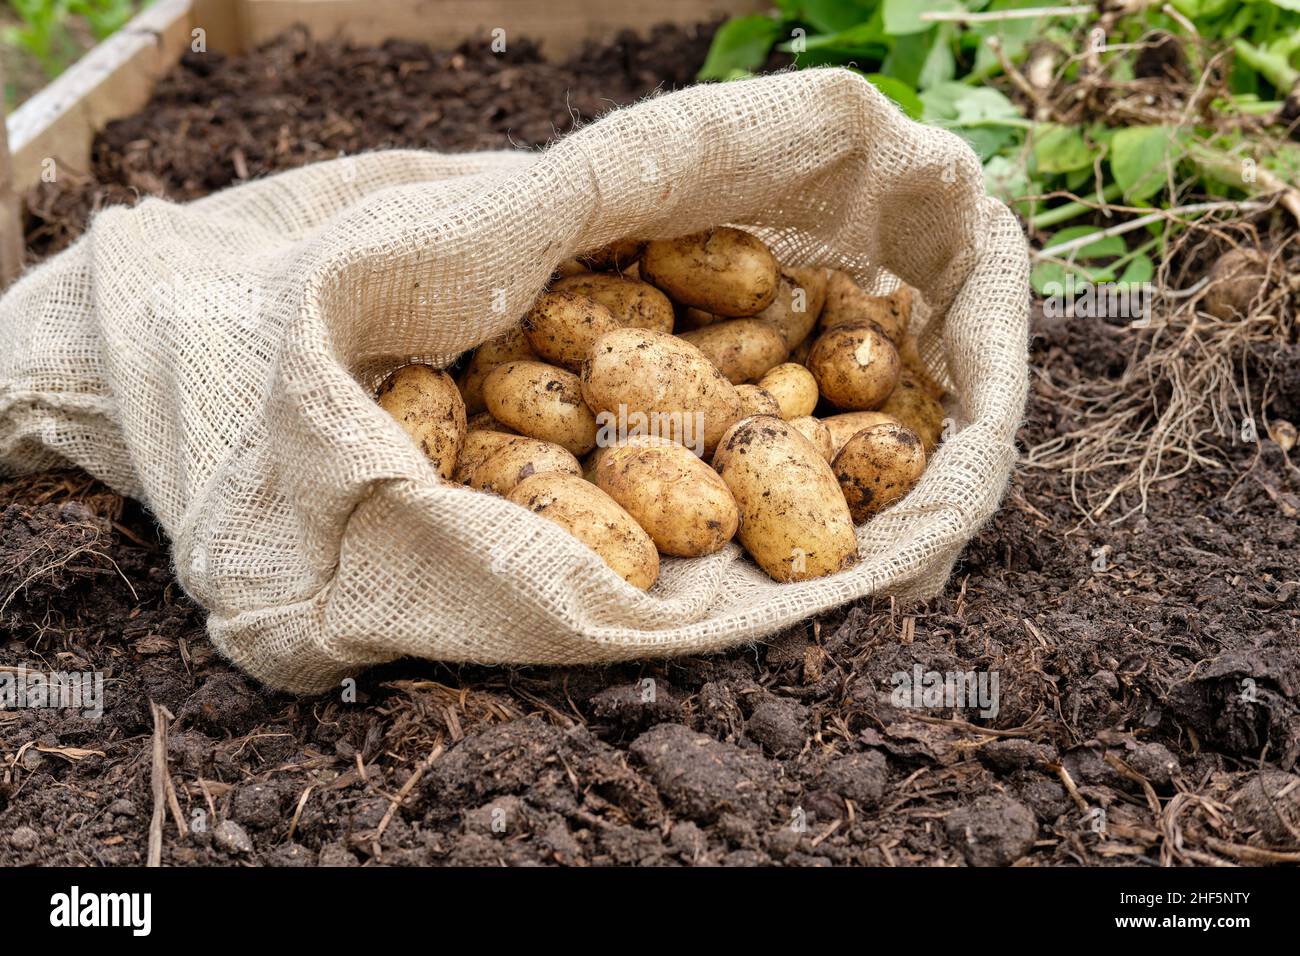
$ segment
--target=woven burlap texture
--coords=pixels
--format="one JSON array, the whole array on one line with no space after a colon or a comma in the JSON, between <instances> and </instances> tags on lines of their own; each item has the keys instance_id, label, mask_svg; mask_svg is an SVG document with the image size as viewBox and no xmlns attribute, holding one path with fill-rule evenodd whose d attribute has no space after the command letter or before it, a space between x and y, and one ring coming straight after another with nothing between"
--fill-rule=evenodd
<instances>
[{"instance_id":1,"label":"woven burlap texture","mask_svg":"<svg viewBox=\"0 0 1300 956\"><path fill-rule=\"evenodd\" d=\"M542 150L448 155L394 150L335 160L251 182L183 206L155 199L101 212L78 244L25 275L0 301L0 465L17 473L73 463L147 505L172 539L177 578L205 611L214 645L258 680L294 692L321 692L364 667L404 656L495 663L579 664L715 650L768 635L821 611L865 595L927 596L941 589L961 548L996 508L1010 474L1027 388L1028 259L1023 235L1007 207L986 197L978 159L956 135L912 122L862 78L844 70L812 70L683 90L619 110ZM562 260L621 237L673 237L724 223L754 230L784 262L842 268L876 288L891 274L919 289L928 307L920 352L951 389L952 426L920 483L904 501L859 528L861 563L845 573L804 583L774 584L733 544L714 556L664 560L660 582L647 594L633 589L562 529L503 499L440 481L419 450L374 402L371 390L387 369L411 360L443 365L519 320Z\"/></svg>"}]
</instances>

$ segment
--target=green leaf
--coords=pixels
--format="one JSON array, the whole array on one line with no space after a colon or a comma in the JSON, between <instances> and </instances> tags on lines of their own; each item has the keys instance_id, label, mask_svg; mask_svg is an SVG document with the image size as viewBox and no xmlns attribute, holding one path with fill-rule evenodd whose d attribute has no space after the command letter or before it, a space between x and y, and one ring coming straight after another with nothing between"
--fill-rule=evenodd
<instances>
[{"instance_id":1,"label":"green leaf","mask_svg":"<svg viewBox=\"0 0 1300 956\"><path fill-rule=\"evenodd\" d=\"M1200 19L1213 17L1225 11L1234 4L1237 0L1172 0L1172 6L1185 16L1194 19Z\"/></svg>"},{"instance_id":2,"label":"green leaf","mask_svg":"<svg viewBox=\"0 0 1300 956\"><path fill-rule=\"evenodd\" d=\"M1105 270L1091 270L1078 266L1071 266L1054 262L1040 262L1031 271L1031 285L1040 295L1059 294L1066 283L1066 275L1071 274L1076 276L1076 283L1080 281L1094 283L1105 280ZM1053 283L1056 287L1052 288Z\"/></svg>"},{"instance_id":3,"label":"green leaf","mask_svg":"<svg viewBox=\"0 0 1300 956\"><path fill-rule=\"evenodd\" d=\"M1120 283L1137 284L1150 282L1153 278L1155 273L1154 264L1150 257L1145 254L1140 254L1130 262L1118 280Z\"/></svg>"},{"instance_id":4,"label":"green leaf","mask_svg":"<svg viewBox=\"0 0 1300 956\"><path fill-rule=\"evenodd\" d=\"M927 31L935 24L921 20L921 14L928 12L958 12L964 9L959 0L884 0L883 9L885 30L889 35L898 36Z\"/></svg>"},{"instance_id":5,"label":"green leaf","mask_svg":"<svg viewBox=\"0 0 1300 956\"><path fill-rule=\"evenodd\" d=\"M893 41L884 31L879 10L867 19L853 23L841 30L825 32L806 38L804 42L805 51L796 50L793 42L782 43L780 47L784 52L800 53L821 50L835 50L839 51L860 50L866 48L877 48L882 56L887 52Z\"/></svg>"},{"instance_id":6,"label":"green leaf","mask_svg":"<svg viewBox=\"0 0 1300 956\"><path fill-rule=\"evenodd\" d=\"M1017 131L1006 127L987 127L971 128L955 127L954 131L969 143L982 162L986 161L1001 152L1017 140Z\"/></svg>"},{"instance_id":7,"label":"green leaf","mask_svg":"<svg viewBox=\"0 0 1300 956\"><path fill-rule=\"evenodd\" d=\"M1061 258L1080 260L1087 260L1120 256L1126 252L1126 246L1122 236L1106 236L1085 245L1070 252L1062 254ZM1077 226L1061 230L1053 234L1044 244L1044 248L1055 246L1103 231L1095 226Z\"/></svg>"},{"instance_id":8,"label":"green leaf","mask_svg":"<svg viewBox=\"0 0 1300 956\"><path fill-rule=\"evenodd\" d=\"M917 83L918 88L927 89L939 83L950 81L955 77L957 65L952 46L952 39L955 29L953 24L941 24L936 33L932 44L922 66Z\"/></svg>"},{"instance_id":9,"label":"green leaf","mask_svg":"<svg viewBox=\"0 0 1300 956\"><path fill-rule=\"evenodd\" d=\"M1160 192L1167 182L1169 166L1182 156L1181 138L1173 128L1161 126L1129 127L1116 132L1111 141L1110 164L1112 175L1121 188L1126 199L1131 202L1146 200Z\"/></svg>"},{"instance_id":10,"label":"green leaf","mask_svg":"<svg viewBox=\"0 0 1300 956\"><path fill-rule=\"evenodd\" d=\"M1093 154L1078 128L1054 124L1039 124L1034 131L1033 138L1035 163L1039 173L1048 174L1065 173L1092 167Z\"/></svg>"},{"instance_id":11,"label":"green leaf","mask_svg":"<svg viewBox=\"0 0 1300 956\"><path fill-rule=\"evenodd\" d=\"M1261 165L1280 176L1284 180L1290 183L1300 183L1300 145L1292 143L1285 143L1278 146L1273 150L1265 152L1261 159Z\"/></svg>"},{"instance_id":12,"label":"green leaf","mask_svg":"<svg viewBox=\"0 0 1300 956\"><path fill-rule=\"evenodd\" d=\"M1031 185L1031 180L1023 166L1003 156L994 156L985 163L983 167L985 186L989 194L1009 204L1014 203L1022 197L1036 191Z\"/></svg>"},{"instance_id":13,"label":"green leaf","mask_svg":"<svg viewBox=\"0 0 1300 956\"><path fill-rule=\"evenodd\" d=\"M895 39L889 52L882 63L881 70L913 86L918 86L932 49L937 31L932 30L921 33L908 34Z\"/></svg>"},{"instance_id":14,"label":"green leaf","mask_svg":"<svg viewBox=\"0 0 1300 956\"><path fill-rule=\"evenodd\" d=\"M1072 193L1079 193L1091 184L1094 179L1094 169L1090 163L1089 166L1072 171L1065 176L1065 188Z\"/></svg>"},{"instance_id":15,"label":"green leaf","mask_svg":"<svg viewBox=\"0 0 1300 956\"><path fill-rule=\"evenodd\" d=\"M1004 94L990 87L975 87L959 82L946 82L937 84L920 95L925 108L925 121L947 126L958 126L1005 118L1020 118L1019 110Z\"/></svg>"},{"instance_id":16,"label":"green leaf","mask_svg":"<svg viewBox=\"0 0 1300 956\"><path fill-rule=\"evenodd\" d=\"M765 16L755 15L735 18L723 24L714 35L705 63L697 74L699 80L724 80L738 70L747 72L755 69L763 63L780 33L780 22Z\"/></svg>"},{"instance_id":17,"label":"green leaf","mask_svg":"<svg viewBox=\"0 0 1300 956\"><path fill-rule=\"evenodd\" d=\"M887 97L899 106L906 115L913 119L919 119L923 109L921 101L915 91L907 84L897 78L880 73L862 74Z\"/></svg>"},{"instance_id":18,"label":"green leaf","mask_svg":"<svg viewBox=\"0 0 1300 956\"><path fill-rule=\"evenodd\" d=\"M793 6L800 8L800 15L790 19L800 19L806 22L820 33L837 33L864 22L870 19L879 5L875 0L866 0L862 3L855 0L806 0Z\"/></svg>"}]
</instances>

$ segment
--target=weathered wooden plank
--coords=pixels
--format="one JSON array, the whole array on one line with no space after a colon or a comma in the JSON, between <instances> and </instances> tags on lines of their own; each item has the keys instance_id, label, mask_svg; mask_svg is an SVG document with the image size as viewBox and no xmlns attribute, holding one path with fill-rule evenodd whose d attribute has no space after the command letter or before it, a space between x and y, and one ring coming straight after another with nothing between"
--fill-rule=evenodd
<instances>
[{"instance_id":1,"label":"weathered wooden plank","mask_svg":"<svg viewBox=\"0 0 1300 956\"><path fill-rule=\"evenodd\" d=\"M4 100L0 95L0 290L15 279L22 267L24 249L20 199L13 182L12 167L4 120ZM0 64L0 92L4 89L3 64Z\"/></svg>"}]
</instances>

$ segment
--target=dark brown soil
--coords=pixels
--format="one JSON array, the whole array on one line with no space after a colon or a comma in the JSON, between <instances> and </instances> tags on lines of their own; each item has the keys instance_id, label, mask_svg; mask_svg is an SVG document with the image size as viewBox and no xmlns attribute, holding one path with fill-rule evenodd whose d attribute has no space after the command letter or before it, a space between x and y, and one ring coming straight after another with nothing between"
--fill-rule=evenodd
<instances>
[{"instance_id":1,"label":"dark brown soil","mask_svg":"<svg viewBox=\"0 0 1300 956\"><path fill-rule=\"evenodd\" d=\"M399 864L1121 864L1294 861L1300 858L1300 651L1297 560L1300 477L1275 443L1223 448L1231 468L1190 474L1154 490L1148 513L1118 526L1082 525L1060 473L1019 472L1001 511L973 542L943 596L918 607L865 601L733 654L596 669L456 668L412 660L362 676L355 700L293 698L260 690L216 656L204 634L203 616L172 579L166 542L143 509L78 473L48 474L0 485L0 666L106 672L108 705L99 721L64 711L0 711L0 863L139 864L145 860L151 811L152 700L173 714L165 750L176 799L164 829L163 863L318 865ZM67 244L97 206L144 190L186 199L252 176L359 149L398 144L458 149L541 143L611 105L689 81L706 48L704 31L602 45L567 66L548 65L523 44L503 58L390 44L381 50L348 50L293 38L241 60L189 62L167 79L141 117L113 125L98 141L92 178L33 196L29 237L34 258ZM1051 395L1097 370L1122 367L1127 345L1096 320L1049 323L1036 317L1032 359L1038 372L1023 439L1038 442L1071 424ZM891 698L895 674L973 670L999 679L996 717L970 707L912 707ZM1275 402L1293 409L1300 399L1292 373Z\"/></svg>"}]
</instances>

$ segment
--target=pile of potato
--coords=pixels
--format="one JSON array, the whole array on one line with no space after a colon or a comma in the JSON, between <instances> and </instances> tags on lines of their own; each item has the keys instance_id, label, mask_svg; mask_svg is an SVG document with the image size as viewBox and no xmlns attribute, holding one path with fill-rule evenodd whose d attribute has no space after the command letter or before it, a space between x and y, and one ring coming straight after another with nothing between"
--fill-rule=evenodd
<instances>
[{"instance_id":1,"label":"pile of potato","mask_svg":"<svg viewBox=\"0 0 1300 956\"><path fill-rule=\"evenodd\" d=\"M395 370L379 388L378 401L411 436L444 479L508 499L560 525L599 554L621 577L643 590L655 584L661 555L695 557L717 552L735 536L762 569L777 581L805 580L845 570L858 560L854 526L902 498L918 481L943 429L942 389L923 371L910 330L911 291L905 287L888 297L869 296L843 272L780 265L762 241L744 231L722 227L668 241L622 241L566 263L518 326L474 350L457 380L430 366L408 365Z\"/></svg>"}]
</instances>

